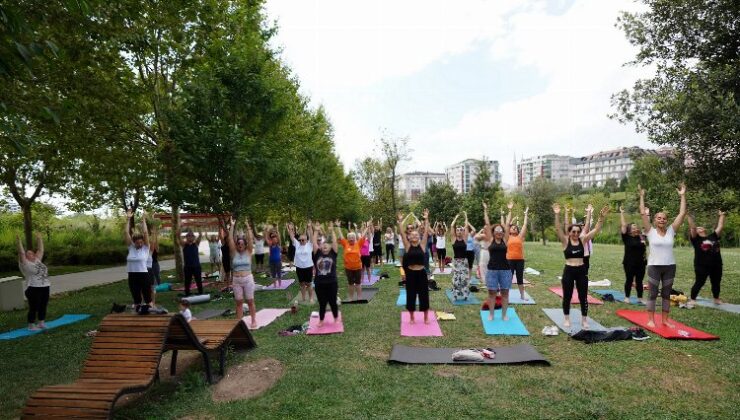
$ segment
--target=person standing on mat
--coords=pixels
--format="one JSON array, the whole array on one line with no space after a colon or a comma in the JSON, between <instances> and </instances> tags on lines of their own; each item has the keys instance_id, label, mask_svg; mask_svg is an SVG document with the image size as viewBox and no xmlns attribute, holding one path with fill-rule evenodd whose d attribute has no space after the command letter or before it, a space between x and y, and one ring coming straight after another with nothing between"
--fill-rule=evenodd
<instances>
[{"instance_id":1,"label":"person standing on mat","mask_svg":"<svg viewBox=\"0 0 740 420\"><path fill-rule=\"evenodd\" d=\"M591 240L601 229L604 220L609 211L608 205L602 208L597 224L586 236L581 236L582 226L575 224L570 224L565 231L561 228L560 219L560 205L556 202L553 206L555 218L555 228L557 235L561 242L565 259L565 265L561 281L563 293L562 302L565 328L569 328L571 324L569 315L574 286L577 291L581 312L581 322L583 330L589 328L587 316L588 312L588 281L586 277L584 258L586 252L584 242Z\"/></svg>"},{"instance_id":2,"label":"person standing on mat","mask_svg":"<svg viewBox=\"0 0 740 420\"><path fill-rule=\"evenodd\" d=\"M465 230L466 234L465 237L466 245L465 256L467 261L468 267L468 282L469 284L472 277L473 268L476 256L475 247L475 229L469 222L467 212L464 211L465 221Z\"/></svg>"},{"instance_id":3,"label":"person standing on mat","mask_svg":"<svg viewBox=\"0 0 740 420\"><path fill-rule=\"evenodd\" d=\"M423 213L424 224L415 231L411 232L408 240L402 236L406 250L403 262L403 267L406 278L405 289L406 287L406 308L409 312L411 325L415 323L415 314L417 295L419 302L419 310L424 313L424 323L428 325L429 321L428 315L429 309L429 290L427 273L424 267L424 262L426 255L427 240L429 229L429 213L428 209L424 209ZM399 229L402 229L403 223L403 216L399 212L397 219Z\"/></svg>"},{"instance_id":4,"label":"person standing on mat","mask_svg":"<svg viewBox=\"0 0 740 420\"><path fill-rule=\"evenodd\" d=\"M721 233L724 227L725 215L724 211L718 210L719 217L715 230L708 234L704 227L697 227L692 216L689 215L688 220L690 231L690 237L695 253L694 259L695 281L691 289L691 298L688 304L690 308L694 307L699 293L709 276L714 303L718 305L723 303L720 297L720 284L722 276L723 267L722 258L720 252L720 241Z\"/></svg>"},{"instance_id":5,"label":"person standing on mat","mask_svg":"<svg viewBox=\"0 0 740 420\"><path fill-rule=\"evenodd\" d=\"M148 224L148 230L150 233L150 241L149 254L147 260L147 268L152 299L149 303L153 308L156 304L156 285L160 284L159 273L159 266L157 258L158 240L156 227L152 224ZM156 277L155 274L155 262L156 264Z\"/></svg>"},{"instance_id":6,"label":"person standing on mat","mask_svg":"<svg viewBox=\"0 0 740 420\"><path fill-rule=\"evenodd\" d=\"M372 241L373 251L372 249L373 263L376 265L382 265L382 218L380 218L377 225L376 224L372 233Z\"/></svg>"},{"instance_id":7,"label":"person standing on mat","mask_svg":"<svg viewBox=\"0 0 740 420\"><path fill-rule=\"evenodd\" d=\"M508 218L503 225L499 224L491 225L488 214L488 204L483 201L484 217L485 224L484 233L486 242L491 243L488 247L489 259L485 281L488 292L489 315L488 318L490 321L494 320L496 294L500 291L502 307L501 308L503 321L508 321L507 308L508 310L508 299L512 278L512 273L506 258L507 249L508 231L503 227L509 225L510 221Z\"/></svg>"},{"instance_id":8,"label":"person standing on mat","mask_svg":"<svg viewBox=\"0 0 740 420\"><path fill-rule=\"evenodd\" d=\"M455 226L459 215L456 215L450 226L452 232L454 232L453 253L452 294L454 300L458 301L463 300L468 300L470 292L469 287L469 272L467 267L466 250L466 228L462 226Z\"/></svg>"},{"instance_id":9,"label":"person standing on mat","mask_svg":"<svg viewBox=\"0 0 740 420\"><path fill-rule=\"evenodd\" d=\"M487 266L490 259L490 255L488 251L489 243L485 241L484 228L475 235L476 242L478 269L478 277L481 282L485 282L487 274Z\"/></svg>"},{"instance_id":10,"label":"person standing on mat","mask_svg":"<svg viewBox=\"0 0 740 420\"><path fill-rule=\"evenodd\" d=\"M192 230L188 230L185 239L181 241L184 264L184 282L185 296L190 296L191 281L194 280L197 286L198 294L203 294L202 275L201 266L199 256L199 245L202 238L202 234L200 231L197 240Z\"/></svg>"},{"instance_id":11,"label":"person standing on mat","mask_svg":"<svg viewBox=\"0 0 740 420\"><path fill-rule=\"evenodd\" d=\"M210 275L213 275L213 273L221 271L221 263L222 257L218 237L215 235L211 235L208 239L209 244L209 249Z\"/></svg>"},{"instance_id":12,"label":"person standing on mat","mask_svg":"<svg viewBox=\"0 0 740 420\"><path fill-rule=\"evenodd\" d=\"M270 275L273 282L272 286L280 288L282 281L282 256L281 241L279 231L279 225L276 224L275 228L270 230L268 234L269 252L269 262L268 260Z\"/></svg>"},{"instance_id":13,"label":"person standing on mat","mask_svg":"<svg viewBox=\"0 0 740 420\"><path fill-rule=\"evenodd\" d=\"M384 236L386 253L386 264L390 264L395 262L395 241L396 235L393 230L390 226L386 228L386 232Z\"/></svg>"},{"instance_id":14,"label":"person standing on mat","mask_svg":"<svg viewBox=\"0 0 740 420\"><path fill-rule=\"evenodd\" d=\"M314 282L316 294L319 305L319 322L318 326L322 327L324 322L327 303L330 307L335 323L340 321L337 301L338 289L338 283L336 270L338 251L338 247L333 222L329 222L327 232L329 236L320 246L317 239L318 235L314 234L310 235L312 243L313 260L315 265L315 275ZM339 222L337 220L337 229L341 230Z\"/></svg>"},{"instance_id":15,"label":"person standing on mat","mask_svg":"<svg viewBox=\"0 0 740 420\"><path fill-rule=\"evenodd\" d=\"M647 262L646 255L646 241L639 228L635 223L627 223L625 219L623 206L620 206L621 237L624 244L624 256L622 262L625 274L624 292L625 294L624 303L630 303L631 288L634 282L638 299L644 304L643 293L643 280L645 275Z\"/></svg>"},{"instance_id":16,"label":"person standing on mat","mask_svg":"<svg viewBox=\"0 0 740 420\"><path fill-rule=\"evenodd\" d=\"M437 257L438 267L440 272L443 273L445 272L446 264L445 262L446 258L446 244L447 240L446 235L448 230L447 225L443 222L439 222L435 225L436 235L436 244L435 242Z\"/></svg>"},{"instance_id":17,"label":"person standing on mat","mask_svg":"<svg viewBox=\"0 0 740 420\"><path fill-rule=\"evenodd\" d=\"M249 224L249 220L245 219L245 230L246 237L240 237L235 240L235 229L236 221L232 218L230 222L229 246L232 257L232 263L233 277L232 286L236 307L236 315L237 319L243 319L243 304L245 299L249 309L251 321L251 328L257 328L256 315L256 308L254 299L255 283L251 267L252 263L253 245L252 231Z\"/></svg>"},{"instance_id":18,"label":"person standing on mat","mask_svg":"<svg viewBox=\"0 0 740 420\"><path fill-rule=\"evenodd\" d=\"M286 225L290 239L296 250L295 257L296 275L300 284L301 302L307 302L307 295L310 303L314 303L312 283L314 264L313 260L314 252L313 242L317 242L314 237L316 236L312 229L310 220L306 227L306 232L301 234L296 239L296 227L291 223ZM312 241L307 240L310 235Z\"/></svg>"},{"instance_id":19,"label":"person standing on mat","mask_svg":"<svg viewBox=\"0 0 740 420\"><path fill-rule=\"evenodd\" d=\"M261 231L253 233L255 238L254 248L256 267L256 272L260 272L264 270L264 257L266 253L265 245L265 241Z\"/></svg>"},{"instance_id":20,"label":"person standing on mat","mask_svg":"<svg viewBox=\"0 0 740 420\"><path fill-rule=\"evenodd\" d=\"M146 224L146 212L142 213L141 233L132 235L133 227L133 209L127 209L127 222L124 230L125 242L128 248L127 261L128 284L137 313L142 305L147 306L152 300L150 279L146 264L149 257L149 237Z\"/></svg>"},{"instance_id":21,"label":"person standing on mat","mask_svg":"<svg viewBox=\"0 0 740 420\"><path fill-rule=\"evenodd\" d=\"M521 229L515 224L508 225L509 235L507 243L507 251L506 256L511 272L515 276L521 300L527 301L524 290L524 266L525 262L523 249L528 217L528 206L524 212L523 224ZM509 212L508 219L511 220L511 213L514 203L509 201L508 206Z\"/></svg>"},{"instance_id":22,"label":"person standing on mat","mask_svg":"<svg viewBox=\"0 0 740 420\"><path fill-rule=\"evenodd\" d=\"M663 212L656 213L652 225L650 221L650 210L645 205L645 190L638 185L640 206L643 224L643 230L647 237L649 250L647 271L649 286L649 296L647 304L648 318L647 327L655 327L655 316L656 304L659 288L662 301L662 324L670 328L674 327L669 318L670 310L670 296L676 273L676 262L673 249L675 234L682 224L686 215L686 186L682 183L677 191L680 196L680 206L679 213L672 224L668 224L667 214Z\"/></svg>"},{"instance_id":23,"label":"person standing on mat","mask_svg":"<svg viewBox=\"0 0 740 420\"><path fill-rule=\"evenodd\" d=\"M363 276L366 276L369 282L371 278L372 271L373 257L374 252L371 248L373 237L373 228L372 224L368 225L367 224L365 232L368 232L362 236L366 239L360 248L360 255L362 264Z\"/></svg>"},{"instance_id":24,"label":"person standing on mat","mask_svg":"<svg viewBox=\"0 0 740 420\"><path fill-rule=\"evenodd\" d=\"M38 232L36 236L37 250L25 250L20 237L16 235L19 268L25 279L26 283L26 288L24 293L29 305L27 316L28 330L36 330L48 328L45 323L46 314L50 293L50 282L48 274L48 268L42 261L44 254L44 248L42 236Z\"/></svg>"},{"instance_id":25,"label":"person standing on mat","mask_svg":"<svg viewBox=\"0 0 740 420\"><path fill-rule=\"evenodd\" d=\"M226 229L220 228L219 231L219 236L222 244L221 248L222 264L222 274L221 278L225 283L226 286L230 285L232 280L231 257L230 247L228 242L231 240Z\"/></svg>"},{"instance_id":26,"label":"person standing on mat","mask_svg":"<svg viewBox=\"0 0 740 420\"><path fill-rule=\"evenodd\" d=\"M361 234L358 241L356 232L348 232L347 239L344 238L341 228L338 229L339 241L343 248L344 254L344 266L348 284L348 300L359 300L361 296L362 262L360 257L361 253L361 249L367 242L366 236L368 232L367 224L365 229Z\"/></svg>"}]
</instances>

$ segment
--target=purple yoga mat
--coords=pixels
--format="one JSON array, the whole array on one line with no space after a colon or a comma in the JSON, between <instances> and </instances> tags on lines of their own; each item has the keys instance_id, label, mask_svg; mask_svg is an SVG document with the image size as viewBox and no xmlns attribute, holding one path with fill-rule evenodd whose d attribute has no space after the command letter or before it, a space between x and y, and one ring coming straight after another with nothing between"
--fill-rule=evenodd
<instances>
[{"instance_id":1,"label":"purple yoga mat","mask_svg":"<svg viewBox=\"0 0 740 420\"><path fill-rule=\"evenodd\" d=\"M272 283L268 286L261 290L284 290L294 283L295 280L291 279L283 279L280 283L279 287L274 286L274 283Z\"/></svg>"},{"instance_id":2,"label":"purple yoga mat","mask_svg":"<svg viewBox=\"0 0 740 420\"><path fill-rule=\"evenodd\" d=\"M319 320L319 312L313 311L309 320L309 327L306 333L308 335L319 335L343 333L344 332L344 328L342 320L341 311L339 314L339 319L336 323L331 312L326 313L324 320L324 325L321 327L318 326Z\"/></svg>"},{"instance_id":3,"label":"purple yoga mat","mask_svg":"<svg viewBox=\"0 0 740 420\"><path fill-rule=\"evenodd\" d=\"M372 285L379 281L380 277L377 275L372 274L370 279L369 281L366 275L363 275L361 285Z\"/></svg>"},{"instance_id":4,"label":"purple yoga mat","mask_svg":"<svg viewBox=\"0 0 740 420\"><path fill-rule=\"evenodd\" d=\"M253 329L258 329L266 326L270 324L283 314L289 311L289 309L276 309L270 308L268 309L263 309L259 310L256 314L257 327ZM242 321L246 324L249 329L251 329L251 316L247 315L242 318Z\"/></svg>"},{"instance_id":5,"label":"purple yoga mat","mask_svg":"<svg viewBox=\"0 0 740 420\"><path fill-rule=\"evenodd\" d=\"M422 311L417 311L414 313L415 319L415 324L410 324L410 315L408 311L403 311L401 314L401 336L414 337L439 336L443 336L434 311L428 311L429 320L429 324L424 324L424 315Z\"/></svg>"}]
</instances>

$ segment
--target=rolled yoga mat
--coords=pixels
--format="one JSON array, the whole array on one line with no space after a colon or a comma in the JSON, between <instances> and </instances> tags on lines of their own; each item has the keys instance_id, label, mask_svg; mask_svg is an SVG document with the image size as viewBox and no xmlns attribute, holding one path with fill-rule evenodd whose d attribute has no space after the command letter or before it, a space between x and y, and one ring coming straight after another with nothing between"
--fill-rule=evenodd
<instances>
[{"instance_id":1,"label":"rolled yoga mat","mask_svg":"<svg viewBox=\"0 0 740 420\"><path fill-rule=\"evenodd\" d=\"M509 292L509 304L536 304L535 300L525 291L524 295L527 300L522 300L520 294L519 290L512 288ZM511 286L514 287L514 285Z\"/></svg>"},{"instance_id":2,"label":"rolled yoga mat","mask_svg":"<svg viewBox=\"0 0 740 420\"><path fill-rule=\"evenodd\" d=\"M166 282L155 286L155 291L158 292L163 292L170 291L172 286L171 283Z\"/></svg>"},{"instance_id":3,"label":"rolled yoga mat","mask_svg":"<svg viewBox=\"0 0 740 420\"><path fill-rule=\"evenodd\" d=\"M279 317L289 311L289 309L285 309L265 308L257 311L256 316L257 328L251 328L251 316L249 315L243 317L242 320L249 329L255 329L259 329L268 325L275 321Z\"/></svg>"},{"instance_id":4,"label":"rolled yoga mat","mask_svg":"<svg viewBox=\"0 0 740 420\"><path fill-rule=\"evenodd\" d=\"M398 298L396 304L398 306L405 306L407 297L406 293L406 289L400 289L399 297ZM419 304L418 295L415 303L416 303L417 306Z\"/></svg>"},{"instance_id":5,"label":"rolled yoga mat","mask_svg":"<svg viewBox=\"0 0 740 420\"><path fill-rule=\"evenodd\" d=\"M408 311L403 311L401 314L401 336L412 337L416 337L443 336L441 329L436 318L436 315L434 311L428 310L428 316L429 322L427 325L424 321L424 313L420 311L414 311L415 321L414 325L410 323L410 315Z\"/></svg>"},{"instance_id":6,"label":"rolled yoga mat","mask_svg":"<svg viewBox=\"0 0 740 420\"><path fill-rule=\"evenodd\" d=\"M207 309L205 310L193 315L195 319L204 320L219 317L225 314L230 311L227 309Z\"/></svg>"},{"instance_id":7,"label":"rolled yoga mat","mask_svg":"<svg viewBox=\"0 0 740 420\"><path fill-rule=\"evenodd\" d=\"M340 311L339 314L339 319L336 323L330 310L326 312L324 320L324 325L320 327L318 326L319 320L319 315L318 311L313 311L309 320L309 327L306 333L308 335L315 335L338 334L344 332L343 320Z\"/></svg>"},{"instance_id":8,"label":"rolled yoga mat","mask_svg":"<svg viewBox=\"0 0 740 420\"><path fill-rule=\"evenodd\" d=\"M342 304L365 304L372 300L379 290L378 288L363 288L362 293L359 300L347 301L342 301Z\"/></svg>"},{"instance_id":9,"label":"rolled yoga mat","mask_svg":"<svg viewBox=\"0 0 740 420\"><path fill-rule=\"evenodd\" d=\"M465 347L452 348L437 348L415 347L396 344L392 348L388 363L411 364L453 364L457 365L464 364L528 364L549 366L550 364L534 347L528 344L522 344L510 347L501 347L493 348L495 355L495 359L485 359L479 362L475 361L452 361L452 354L460 350L465 349Z\"/></svg>"},{"instance_id":10,"label":"rolled yoga mat","mask_svg":"<svg viewBox=\"0 0 740 420\"><path fill-rule=\"evenodd\" d=\"M58 318L45 324L48 328L36 330L30 330L27 328L23 328L10 331L0 334L0 340L8 340L25 337L38 334L43 333L47 330L81 321L90 317L92 315L86 314L66 314Z\"/></svg>"},{"instance_id":11,"label":"rolled yoga mat","mask_svg":"<svg viewBox=\"0 0 740 420\"><path fill-rule=\"evenodd\" d=\"M453 296L453 292L451 289L447 289L445 292L448 299L454 305L480 305L480 300L471 292L467 300L454 300ZM405 305L405 299L404 302Z\"/></svg>"},{"instance_id":12,"label":"rolled yoga mat","mask_svg":"<svg viewBox=\"0 0 740 420\"><path fill-rule=\"evenodd\" d=\"M181 300L185 300L192 304L204 303L210 301L211 297L210 294L204 294L202 295L195 295L183 297L182 296Z\"/></svg>"},{"instance_id":13,"label":"rolled yoga mat","mask_svg":"<svg viewBox=\"0 0 740 420\"><path fill-rule=\"evenodd\" d=\"M740 305L738 304L723 303L718 305L714 303L713 299L706 299L701 297L697 297L696 304L703 307L718 309L733 313L740 313Z\"/></svg>"},{"instance_id":14,"label":"rolled yoga mat","mask_svg":"<svg viewBox=\"0 0 740 420\"><path fill-rule=\"evenodd\" d=\"M488 335L515 335L526 336L530 335L527 329L518 316L514 308L509 307L507 310L507 314L509 318L507 321L503 321L502 316L502 310L497 308L494 312L494 320L489 320L489 310L480 310L480 316L484 331Z\"/></svg>"},{"instance_id":15,"label":"rolled yoga mat","mask_svg":"<svg viewBox=\"0 0 740 420\"><path fill-rule=\"evenodd\" d=\"M587 302L592 305L602 305L604 302L589 295L587 295ZM563 291L561 287L550 287L549 290L554 293L563 298ZM571 304L579 304L578 296L576 290L574 290L571 300Z\"/></svg>"},{"instance_id":16,"label":"rolled yoga mat","mask_svg":"<svg viewBox=\"0 0 740 420\"><path fill-rule=\"evenodd\" d=\"M662 324L662 316L659 312L655 314L655 327L647 327L648 317L648 312L641 311L621 309L616 311L617 315L634 323L647 330L657 334L664 338L669 339L698 340L716 340L721 337L714 335L687 326L675 320L671 319L670 323L674 324L674 328L667 327Z\"/></svg>"},{"instance_id":17,"label":"rolled yoga mat","mask_svg":"<svg viewBox=\"0 0 740 420\"><path fill-rule=\"evenodd\" d=\"M607 294L611 294L614 298L616 302L620 303L624 303L625 294L621 291L615 290L605 289L607 290L590 290L590 291L603 297ZM645 305L636 297L631 295L630 300L630 304L635 305Z\"/></svg>"},{"instance_id":18,"label":"rolled yoga mat","mask_svg":"<svg viewBox=\"0 0 740 420\"><path fill-rule=\"evenodd\" d=\"M548 317L564 332L571 335L576 333L582 329L581 322L581 316L580 311L571 309L570 314L571 327L566 329L564 325L564 320L565 320L562 308L543 308L543 310ZM592 318L588 316L589 326L589 330L596 331L604 331L608 330Z\"/></svg>"}]
</instances>

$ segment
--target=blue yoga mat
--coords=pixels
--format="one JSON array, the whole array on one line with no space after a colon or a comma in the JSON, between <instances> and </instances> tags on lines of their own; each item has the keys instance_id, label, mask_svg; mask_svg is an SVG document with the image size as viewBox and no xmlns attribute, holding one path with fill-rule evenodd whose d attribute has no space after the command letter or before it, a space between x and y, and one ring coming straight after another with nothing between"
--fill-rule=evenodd
<instances>
[{"instance_id":1,"label":"blue yoga mat","mask_svg":"<svg viewBox=\"0 0 740 420\"><path fill-rule=\"evenodd\" d=\"M740 313L740 305L738 304L723 303L719 305L715 304L713 300L700 297L696 299L697 305L705 307L718 309L733 313Z\"/></svg>"},{"instance_id":2,"label":"blue yoga mat","mask_svg":"<svg viewBox=\"0 0 740 420\"><path fill-rule=\"evenodd\" d=\"M480 315L484 330L487 335L517 335L526 336L530 335L528 331L518 316L514 308L509 307L506 312L510 320L506 321L502 321L502 313L501 309L494 310L494 321L488 321L489 310L481 310Z\"/></svg>"},{"instance_id":3,"label":"blue yoga mat","mask_svg":"<svg viewBox=\"0 0 740 420\"><path fill-rule=\"evenodd\" d=\"M49 329L81 321L90 317L90 314L67 314L55 320L46 323L47 329L32 330L28 330L28 328L23 328L7 332L0 334L0 340L9 340L39 334Z\"/></svg>"},{"instance_id":4,"label":"blue yoga mat","mask_svg":"<svg viewBox=\"0 0 740 420\"><path fill-rule=\"evenodd\" d=\"M481 302L479 300L473 293L470 294L467 300L454 300L452 295L453 291L449 289L446 290L446 295L450 301L454 305L480 305Z\"/></svg>"},{"instance_id":5,"label":"blue yoga mat","mask_svg":"<svg viewBox=\"0 0 740 420\"><path fill-rule=\"evenodd\" d=\"M615 290L605 289L607 290L590 290L590 291L599 295L603 297L604 295L608 294L612 294L616 302L620 303L624 303L625 294L621 291ZM636 296L630 296L630 304L635 305L643 305Z\"/></svg>"},{"instance_id":6,"label":"blue yoga mat","mask_svg":"<svg viewBox=\"0 0 740 420\"><path fill-rule=\"evenodd\" d=\"M536 304L535 300L525 291L524 294L528 300L522 300L518 289L510 289L509 294L509 304Z\"/></svg>"},{"instance_id":7,"label":"blue yoga mat","mask_svg":"<svg viewBox=\"0 0 740 420\"><path fill-rule=\"evenodd\" d=\"M481 283L479 279L477 277L473 276L473 278L472 276L469 283L472 287L472 285L478 286L482 284Z\"/></svg>"},{"instance_id":8,"label":"blue yoga mat","mask_svg":"<svg viewBox=\"0 0 740 420\"><path fill-rule=\"evenodd\" d=\"M165 282L155 286L155 291L158 292L163 292L170 291L172 286L171 283Z\"/></svg>"},{"instance_id":9,"label":"blue yoga mat","mask_svg":"<svg viewBox=\"0 0 740 420\"><path fill-rule=\"evenodd\" d=\"M405 306L406 304L406 289L400 289L399 297L398 298L396 304L398 306ZM418 300L418 296L416 302L417 306L419 304Z\"/></svg>"}]
</instances>

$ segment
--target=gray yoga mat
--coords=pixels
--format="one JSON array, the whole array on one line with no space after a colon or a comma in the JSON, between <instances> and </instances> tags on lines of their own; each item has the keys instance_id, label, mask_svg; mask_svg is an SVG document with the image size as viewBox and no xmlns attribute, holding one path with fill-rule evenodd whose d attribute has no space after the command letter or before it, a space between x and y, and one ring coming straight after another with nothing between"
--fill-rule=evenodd
<instances>
[{"instance_id":1,"label":"gray yoga mat","mask_svg":"<svg viewBox=\"0 0 740 420\"><path fill-rule=\"evenodd\" d=\"M572 308L570 314L571 328L565 328L564 323L564 316L562 308L543 308L543 310L548 317L564 332L571 335L576 333L582 329L581 324L581 315L578 309L574 310ZM606 331L607 329L590 317L588 317L589 323L589 330L596 331Z\"/></svg>"},{"instance_id":2,"label":"gray yoga mat","mask_svg":"<svg viewBox=\"0 0 740 420\"><path fill-rule=\"evenodd\" d=\"M457 362L452 360L452 354L464 348L435 348L415 347L396 344L392 348L388 363L411 364L538 364L550 366L550 364L534 347L528 344L522 344L510 347L501 347L493 348L495 355L495 359L486 359L481 362L465 361Z\"/></svg>"},{"instance_id":3,"label":"gray yoga mat","mask_svg":"<svg viewBox=\"0 0 740 420\"><path fill-rule=\"evenodd\" d=\"M228 309L208 309L194 315L195 319L202 320L204 320L213 318L221 316L228 312Z\"/></svg>"},{"instance_id":4,"label":"gray yoga mat","mask_svg":"<svg viewBox=\"0 0 740 420\"><path fill-rule=\"evenodd\" d=\"M372 300L379 290L379 288L363 288L362 293L359 300L349 301L342 301L342 304L365 304Z\"/></svg>"},{"instance_id":5,"label":"gray yoga mat","mask_svg":"<svg viewBox=\"0 0 740 420\"><path fill-rule=\"evenodd\" d=\"M696 301L697 305L710 308L718 309L733 313L740 313L740 305L738 304L723 303L719 305L715 304L713 300L700 297L698 297Z\"/></svg>"}]
</instances>

